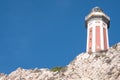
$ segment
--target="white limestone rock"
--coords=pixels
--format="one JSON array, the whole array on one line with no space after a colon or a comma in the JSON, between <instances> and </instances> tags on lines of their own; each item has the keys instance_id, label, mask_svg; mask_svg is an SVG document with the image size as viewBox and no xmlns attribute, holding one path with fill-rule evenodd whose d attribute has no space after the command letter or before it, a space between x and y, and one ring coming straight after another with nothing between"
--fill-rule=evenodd
<instances>
[{"instance_id":1,"label":"white limestone rock","mask_svg":"<svg viewBox=\"0 0 120 80\"><path fill-rule=\"evenodd\" d=\"M109 50L105 51L98 52L90 54L86 53L82 53L77 56L73 61L59 72L58 71L54 72L48 69L43 68L41 69L36 69L38 68L32 69L25 69L19 68L16 70L12 72L8 75L2 74L1 72L0 76L0 80L120 80L120 43L119 43L115 45L114 46L109 48Z\"/></svg>"}]
</instances>

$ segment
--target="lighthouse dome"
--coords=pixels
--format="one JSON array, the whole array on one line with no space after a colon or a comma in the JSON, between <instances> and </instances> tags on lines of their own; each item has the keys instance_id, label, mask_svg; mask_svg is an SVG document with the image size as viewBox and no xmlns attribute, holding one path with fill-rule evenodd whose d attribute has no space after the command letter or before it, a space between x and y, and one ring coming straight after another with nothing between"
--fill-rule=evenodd
<instances>
[{"instance_id":1,"label":"lighthouse dome","mask_svg":"<svg viewBox=\"0 0 120 80\"><path fill-rule=\"evenodd\" d=\"M100 19L104 21L108 26L109 29L109 26L110 20L109 16L106 15L103 10L99 7L94 7L91 11L85 18L85 22L86 28L88 23L90 20L96 19Z\"/></svg>"}]
</instances>

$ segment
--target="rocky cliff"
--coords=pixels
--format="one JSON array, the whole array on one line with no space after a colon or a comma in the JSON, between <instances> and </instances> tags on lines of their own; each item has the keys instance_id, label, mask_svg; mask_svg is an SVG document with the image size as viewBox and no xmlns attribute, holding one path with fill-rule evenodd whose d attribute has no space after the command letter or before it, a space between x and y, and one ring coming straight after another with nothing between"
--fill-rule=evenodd
<instances>
[{"instance_id":1,"label":"rocky cliff","mask_svg":"<svg viewBox=\"0 0 120 80\"><path fill-rule=\"evenodd\" d=\"M106 51L103 51L90 54L86 53L82 53L75 58L70 64L63 68L59 71L52 71L48 69L42 68L44 69L25 69L19 68L8 75L6 75L2 73L0 75L0 80L120 80L120 43L117 44L111 47Z\"/></svg>"}]
</instances>

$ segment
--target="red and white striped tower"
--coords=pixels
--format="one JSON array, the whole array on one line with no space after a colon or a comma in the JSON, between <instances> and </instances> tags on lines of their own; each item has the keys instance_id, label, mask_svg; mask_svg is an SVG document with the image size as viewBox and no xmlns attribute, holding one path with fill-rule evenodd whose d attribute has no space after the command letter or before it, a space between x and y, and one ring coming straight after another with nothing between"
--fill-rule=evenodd
<instances>
[{"instance_id":1,"label":"red and white striped tower","mask_svg":"<svg viewBox=\"0 0 120 80\"><path fill-rule=\"evenodd\" d=\"M85 19L87 30L87 46L86 50L88 53L95 52L103 51L108 49L109 47L108 32L109 25L110 21L110 18L105 14L101 8L97 7L93 8L91 12L85 17Z\"/></svg>"}]
</instances>

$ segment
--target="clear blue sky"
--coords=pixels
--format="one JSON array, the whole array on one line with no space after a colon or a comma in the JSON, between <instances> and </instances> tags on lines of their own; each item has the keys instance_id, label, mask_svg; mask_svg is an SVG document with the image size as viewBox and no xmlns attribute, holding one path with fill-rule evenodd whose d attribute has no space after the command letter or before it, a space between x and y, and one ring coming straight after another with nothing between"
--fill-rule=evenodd
<instances>
[{"instance_id":1,"label":"clear blue sky","mask_svg":"<svg viewBox=\"0 0 120 80\"><path fill-rule=\"evenodd\" d=\"M7 73L7 74L19 67L20 67L28 69L39 67L37 68L51 68L57 66L64 66L70 63L76 56L82 52L85 52L86 44L86 30L85 26L84 17L90 12L93 7L98 6L102 8L107 15L111 17L111 22L109 30L109 40L110 46L120 41L120 0L0 0L0 72Z\"/></svg>"}]
</instances>

